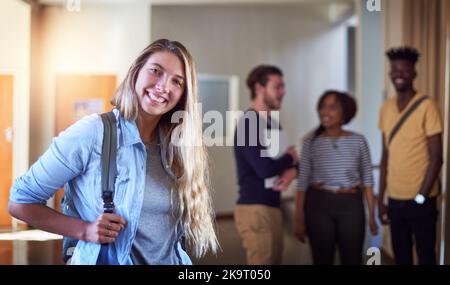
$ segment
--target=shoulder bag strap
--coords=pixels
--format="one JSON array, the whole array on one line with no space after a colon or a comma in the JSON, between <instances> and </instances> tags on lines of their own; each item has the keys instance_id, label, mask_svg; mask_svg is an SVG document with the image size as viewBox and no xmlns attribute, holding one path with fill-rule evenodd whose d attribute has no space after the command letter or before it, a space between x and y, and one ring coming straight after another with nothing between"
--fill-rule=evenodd
<instances>
[{"instance_id":1,"label":"shoulder bag strap","mask_svg":"<svg viewBox=\"0 0 450 285\"><path fill-rule=\"evenodd\" d=\"M116 164L117 144L117 132L115 116L113 112L109 112L101 114L102 121L104 126L103 142L102 147L102 155L101 159L102 165L102 190L103 208L105 213L114 213L114 207L113 198L115 182L117 170Z\"/></svg>"},{"instance_id":2,"label":"shoulder bag strap","mask_svg":"<svg viewBox=\"0 0 450 285\"><path fill-rule=\"evenodd\" d=\"M401 127L407 119L420 104L424 101L429 98L428 96L424 96L420 98L405 112L405 113L399 120L391 132L389 136L388 143L388 145L390 145L393 139L400 129Z\"/></svg>"}]
</instances>

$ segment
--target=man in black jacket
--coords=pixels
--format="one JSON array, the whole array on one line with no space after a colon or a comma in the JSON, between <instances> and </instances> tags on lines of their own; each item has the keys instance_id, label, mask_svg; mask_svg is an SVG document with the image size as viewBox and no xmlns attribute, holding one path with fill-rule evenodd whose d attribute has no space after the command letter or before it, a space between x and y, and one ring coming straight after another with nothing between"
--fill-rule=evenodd
<instances>
[{"instance_id":1,"label":"man in black jacket","mask_svg":"<svg viewBox=\"0 0 450 285\"><path fill-rule=\"evenodd\" d=\"M293 145L285 150L280 142L283 132L275 118L275 111L280 109L282 100L285 94L285 88L282 71L275 66L261 65L252 70L247 79L247 85L251 91L252 106L239 121L235 134L234 143L234 149L237 165L239 189L239 196L235 210L235 222L246 252L248 264L282 264L283 239L282 216L280 208L280 191L286 190L291 182L297 175L297 166L298 155Z\"/></svg>"}]
</instances>

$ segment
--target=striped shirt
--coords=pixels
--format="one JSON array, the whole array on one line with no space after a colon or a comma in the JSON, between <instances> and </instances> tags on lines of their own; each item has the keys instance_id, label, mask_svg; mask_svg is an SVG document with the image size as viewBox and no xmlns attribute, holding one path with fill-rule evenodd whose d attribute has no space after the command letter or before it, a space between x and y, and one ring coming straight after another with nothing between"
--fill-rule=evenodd
<instances>
[{"instance_id":1,"label":"striped shirt","mask_svg":"<svg viewBox=\"0 0 450 285\"><path fill-rule=\"evenodd\" d=\"M369 187L373 187L374 183L372 170L372 166L368 144L364 136L356 133L352 133L348 136L332 137L319 136L313 139L311 135L304 140L302 149L299 167L299 174L297 186L298 190L306 190L311 183L321 183L325 188L333 190L352 188L358 186Z\"/></svg>"}]
</instances>

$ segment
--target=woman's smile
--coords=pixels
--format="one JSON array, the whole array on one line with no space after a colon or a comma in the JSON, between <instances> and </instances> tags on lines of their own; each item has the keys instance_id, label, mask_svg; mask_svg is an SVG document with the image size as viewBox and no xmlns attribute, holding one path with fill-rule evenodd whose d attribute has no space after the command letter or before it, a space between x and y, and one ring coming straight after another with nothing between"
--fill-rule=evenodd
<instances>
[{"instance_id":1,"label":"woman's smile","mask_svg":"<svg viewBox=\"0 0 450 285\"><path fill-rule=\"evenodd\" d=\"M150 91L146 93L146 97L150 103L150 104L158 106L164 106L167 104L168 100L164 97L160 95L155 94L155 93Z\"/></svg>"}]
</instances>

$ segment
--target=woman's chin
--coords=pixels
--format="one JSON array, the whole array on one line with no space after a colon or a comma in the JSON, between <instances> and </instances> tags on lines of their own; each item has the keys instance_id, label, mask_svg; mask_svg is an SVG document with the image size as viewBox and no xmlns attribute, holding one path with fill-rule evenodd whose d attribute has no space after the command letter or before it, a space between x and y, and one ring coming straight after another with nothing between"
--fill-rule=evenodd
<instances>
[{"instance_id":1,"label":"woman's chin","mask_svg":"<svg viewBox=\"0 0 450 285\"><path fill-rule=\"evenodd\" d=\"M330 128L331 126L331 124L327 123L321 122L321 126L326 129L326 128Z\"/></svg>"},{"instance_id":2,"label":"woman's chin","mask_svg":"<svg viewBox=\"0 0 450 285\"><path fill-rule=\"evenodd\" d=\"M322 127L323 125L324 129L333 129L339 126L339 124L332 124L334 123L330 124L331 123L323 124L322 122Z\"/></svg>"},{"instance_id":3,"label":"woman's chin","mask_svg":"<svg viewBox=\"0 0 450 285\"><path fill-rule=\"evenodd\" d=\"M166 112L164 108L159 108L151 106L146 106L142 108L142 111L147 115L154 116L158 116L162 115Z\"/></svg>"}]
</instances>

